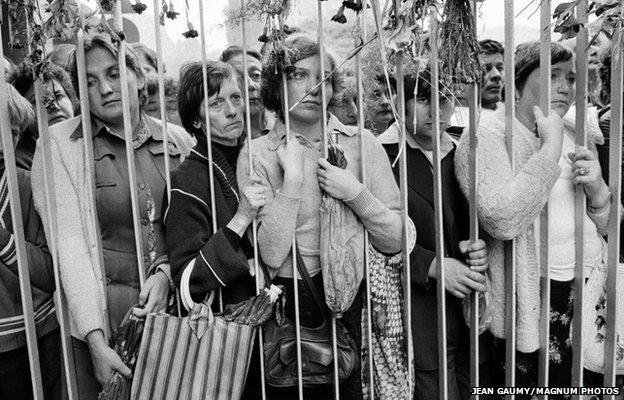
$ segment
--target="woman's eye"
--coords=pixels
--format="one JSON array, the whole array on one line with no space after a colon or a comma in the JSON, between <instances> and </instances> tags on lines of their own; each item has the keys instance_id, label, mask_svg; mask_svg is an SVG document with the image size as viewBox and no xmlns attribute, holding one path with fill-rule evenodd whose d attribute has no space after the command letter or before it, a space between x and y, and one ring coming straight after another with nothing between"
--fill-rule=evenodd
<instances>
[{"instance_id":1,"label":"woman's eye","mask_svg":"<svg viewBox=\"0 0 624 400\"><path fill-rule=\"evenodd\" d=\"M239 94L237 94L232 96L232 101L236 103L240 103L242 99L242 96Z\"/></svg>"},{"instance_id":2,"label":"woman's eye","mask_svg":"<svg viewBox=\"0 0 624 400\"><path fill-rule=\"evenodd\" d=\"M96 85L96 81L94 80L88 80L87 83L87 87L91 88L92 87Z\"/></svg>"},{"instance_id":3,"label":"woman's eye","mask_svg":"<svg viewBox=\"0 0 624 400\"><path fill-rule=\"evenodd\" d=\"M259 71L255 71L251 73L250 74L250 78L255 82L260 82L262 77L262 75Z\"/></svg>"}]
</instances>

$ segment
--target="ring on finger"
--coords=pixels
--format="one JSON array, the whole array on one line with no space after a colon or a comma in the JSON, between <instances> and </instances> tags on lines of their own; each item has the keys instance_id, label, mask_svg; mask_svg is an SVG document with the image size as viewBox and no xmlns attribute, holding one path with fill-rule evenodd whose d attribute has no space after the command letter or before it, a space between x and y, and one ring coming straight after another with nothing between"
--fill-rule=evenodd
<instances>
[{"instance_id":1,"label":"ring on finger","mask_svg":"<svg viewBox=\"0 0 624 400\"><path fill-rule=\"evenodd\" d=\"M589 172L590 172L588 168L583 168L585 167L578 169L578 175L584 176L589 174Z\"/></svg>"}]
</instances>

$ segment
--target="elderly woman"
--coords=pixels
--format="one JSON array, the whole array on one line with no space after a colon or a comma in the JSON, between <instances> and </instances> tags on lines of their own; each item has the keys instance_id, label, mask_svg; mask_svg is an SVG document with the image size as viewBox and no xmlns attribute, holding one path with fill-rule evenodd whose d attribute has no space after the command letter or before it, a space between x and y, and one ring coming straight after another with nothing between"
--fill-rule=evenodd
<instances>
[{"instance_id":1,"label":"elderly woman","mask_svg":"<svg viewBox=\"0 0 624 400\"><path fill-rule=\"evenodd\" d=\"M575 188L580 186L587 196L587 211L585 218L585 274L602 263L604 241L600 235L605 233L610 210L610 192L603 179L595 151L596 137L589 137L589 148L582 148L576 154L573 133L563 126L562 118L568 111L575 97L575 65L572 50L556 42L551 45L552 74L550 110L541 110L538 106L541 82L539 69L540 59L540 42L531 42L520 45L516 50L515 81L516 118L513 127L515 169L510 164L505 142L505 114L502 106L492 113L482 114L478 129L478 153L479 161L477 199L479 219L487 233L492 281L491 305L492 323L491 331L499 340L497 349L502 367L504 356L505 320L504 255L504 241L516 239L517 289L517 360L516 383L521 386L533 386L537 384L537 354L539 347L540 302L539 233L538 216L547 202L549 215L549 260L551 293L550 344L550 386L570 386L572 350L569 338L572 314L572 293L575 263L575 225L574 196ZM469 138L463 137L456 156L456 174L463 191L467 195L469 187L468 170Z\"/></svg>"},{"instance_id":2,"label":"elderly woman","mask_svg":"<svg viewBox=\"0 0 624 400\"><path fill-rule=\"evenodd\" d=\"M125 62L128 69L127 79L124 83L120 78L117 47L108 36L94 35L85 39L85 65L91 120L90 131L82 124L79 116L55 125L50 128L52 170L54 174L56 203L51 205L57 218L57 227L46 226L46 233L58 228L58 252L61 280L70 311L77 382L80 398L96 398L100 385L108 381L115 370L128 377L130 372L113 349L108 346L106 332L115 333L127 311L138 302L144 308L135 313L140 316L164 310L168 305L171 283L169 262L165 249L162 201L165 194L165 154L160 122L145 115L142 110L146 100L144 75L135 52L128 47ZM127 85L135 161L139 209L145 258L137 261L125 144L121 91L122 85ZM46 207L43 182L44 170L51 167L43 164L39 141L33 164L33 189L35 204L45 222ZM190 149L190 143L186 142L187 134L170 129L168 149L171 162L175 168ZM94 160L87 159L83 142L85 133L92 135ZM77 61L74 53L70 61L71 76L77 88ZM139 284L139 267L145 270L147 278L142 289ZM87 173L87 165L95 165L95 183ZM96 248L100 237L102 248L101 259Z\"/></svg>"},{"instance_id":3,"label":"elderly woman","mask_svg":"<svg viewBox=\"0 0 624 400\"><path fill-rule=\"evenodd\" d=\"M282 66L274 56L264 71L262 93L265 106L278 115L278 120L270 133L253 141L250 148L244 148L239 159L238 179L243 188L251 179L248 173L248 152L252 152L255 171L266 187L267 203L259 212L258 242L262 259L276 277L275 282L286 287L286 314L294 322L292 265L291 248L294 236L297 242L298 251L317 291L323 295L323 282L320 263L320 210L323 193L342 201L352 211L370 234L371 244L381 252L391 255L400 251L402 233L399 190L394 180L389 162L382 148L366 130L362 139L366 160L367 180L362 183L357 178L360 168L357 129L343 125L329 113L327 127L322 127L322 102L320 88L313 89L320 81L319 58L320 48L316 42L306 36L294 36L287 39L285 45L297 55L292 61L292 70L287 73L287 104L282 93ZM300 279L298 284L301 325L315 327L321 324L323 317L306 287ZM346 170L332 165L322 157L322 129L335 136L347 160ZM341 385L342 398L360 398L362 393L356 372L348 381ZM346 324L357 339L360 321L357 315L361 308L355 301L347 315ZM326 105L341 82L339 75L333 75L330 82L325 83ZM332 392L331 387L321 387L306 391L306 396L318 395L328 399ZM301 101L290 113L290 133L284 123L284 107L290 107ZM346 232L361 232L362 226L356 222L341 227ZM334 59L328 55L324 69L326 76L335 68ZM287 390L276 391L285 398L296 393L296 387L292 393ZM352 244L353 248L364 250L363 241ZM349 326L351 312L356 322Z\"/></svg>"},{"instance_id":4,"label":"elderly woman","mask_svg":"<svg viewBox=\"0 0 624 400\"><path fill-rule=\"evenodd\" d=\"M255 180L239 192L236 179L237 161L240 150L239 140L243 134L244 106L241 77L230 65L216 61L209 61L206 66L208 81L208 100L204 99L204 92L201 62L195 62L185 65L181 72L181 85L179 95L179 110L183 126L197 139L197 145L193 148L189 157L172 174L172 195L166 218L166 230L167 248L171 258L172 271L176 284L180 286L183 304L190 309L193 303L203 301L210 292L220 288L223 304L234 304L247 299L255 294L255 282L251 275L247 258L253 258L253 248L245 234L247 227L255 218L258 208L264 205L265 194L261 185ZM245 398L256 398L260 388L251 389L260 376L251 372ZM207 139L208 122L211 136L214 181L210 183ZM211 204L211 185L214 189L217 229L213 232ZM259 366L256 360L250 371L257 371ZM204 115L207 102L209 115Z\"/></svg>"},{"instance_id":5,"label":"elderly woman","mask_svg":"<svg viewBox=\"0 0 624 400\"><path fill-rule=\"evenodd\" d=\"M249 80L249 92L251 127L251 136L254 138L266 134L272 127L275 119L274 115L266 110L263 103L261 95L262 72L263 68L261 54L256 51L248 48L246 52L247 71L244 70L244 52L241 46L233 45L226 48L222 53L219 60L232 66L239 74L242 77L246 76Z\"/></svg>"},{"instance_id":6,"label":"elderly woman","mask_svg":"<svg viewBox=\"0 0 624 400\"><path fill-rule=\"evenodd\" d=\"M66 71L53 63L49 63L44 71L44 86L42 95L43 103L46 108L48 120L50 126L73 117L78 112L78 101L69 76ZM16 67L8 79L19 92L23 96L36 108L32 65L24 62ZM20 138L16 151L17 166L27 169L31 168L34 153L38 136L36 124L26 130Z\"/></svg>"}]
</instances>

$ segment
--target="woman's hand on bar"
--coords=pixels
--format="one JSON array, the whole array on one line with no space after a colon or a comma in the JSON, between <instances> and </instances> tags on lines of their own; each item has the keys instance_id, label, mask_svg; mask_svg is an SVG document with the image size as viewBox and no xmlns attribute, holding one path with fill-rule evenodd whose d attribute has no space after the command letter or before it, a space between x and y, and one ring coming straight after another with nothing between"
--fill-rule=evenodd
<instances>
[{"instance_id":1,"label":"woman's hand on bar","mask_svg":"<svg viewBox=\"0 0 624 400\"><path fill-rule=\"evenodd\" d=\"M542 142L542 146L539 152L544 154L556 162L558 162L561 156L563 135L564 128L563 121L557 113L551 111L546 117L539 106L534 106L533 110L535 118L538 133Z\"/></svg>"},{"instance_id":2,"label":"woman's hand on bar","mask_svg":"<svg viewBox=\"0 0 624 400\"><path fill-rule=\"evenodd\" d=\"M90 332L86 338L90 351L93 364L95 377L101 385L105 385L110 379L115 371L119 372L123 376L128 379L131 379L132 375L131 371L123 362L117 353L107 345L102 330L98 329Z\"/></svg>"},{"instance_id":3,"label":"woman's hand on bar","mask_svg":"<svg viewBox=\"0 0 624 400\"><path fill-rule=\"evenodd\" d=\"M278 147L277 152L278 162L284 173L284 180L281 191L284 195L291 197L297 197L303 180L304 172L304 160L303 147L293 134L286 142Z\"/></svg>"},{"instance_id":4,"label":"woman's hand on bar","mask_svg":"<svg viewBox=\"0 0 624 400\"><path fill-rule=\"evenodd\" d=\"M266 202L266 198L265 189L260 178L254 175L250 176L250 183L240 192L240 199L237 212L230 222L228 223L227 227L241 237L247 228L252 222L256 216L260 208L264 206Z\"/></svg>"},{"instance_id":5,"label":"woman's hand on bar","mask_svg":"<svg viewBox=\"0 0 624 400\"><path fill-rule=\"evenodd\" d=\"M459 248L462 254L467 255L466 263L469 265L471 270L477 272L483 272L487 270L489 266L489 260L488 253L485 242L481 239L479 239L472 243L468 240L459 242Z\"/></svg>"},{"instance_id":6,"label":"woman's hand on bar","mask_svg":"<svg viewBox=\"0 0 624 400\"><path fill-rule=\"evenodd\" d=\"M484 292L486 291L485 283L486 279L482 273L471 270L465 263L450 257L444 257L445 285L446 290L454 296L461 299L467 296L474 290ZM435 258L431 264L429 271L429 277L437 280L437 262Z\"/></svg>"},{"instance_id":7,"label":"woman's hand on bar","mask_svg":"<svg viewBox=\"0 0 624 400\"><path fill-rule=\"evenodd\" d=\"M139 317L143 317L150 313L157 313L164 312L168 304L170 287L168 278L164 272L158 271L147 279L139 295L139 305L144 306L143 308L133 308L133 315Z\"/></svg>"},{"instance_id":8,"label":"woman's hand on bar","mask_svg":"<svg viewBox=\"0 0 624 400\"><path fill-rule=\"evenodd\" d=\"M605 207L609 201L609 190L602 177L601 167L597 157L591 150L583 147L577 153L569 153L568 156L572 162L573 182L578 185L583 185L584 190L588 198L588 204L593 208L597 209Z\"/></svg>"},{"instance_id":9,"label":"woman's hand on bar","mask_svg":"<svg viewBox=\"0 0 624 400\"><path fill-rule=\"evenodd\" d=\"M319 187L331 196L339 200L349 200L355 198L362 190L363 186L350 171L334 166L325 159L321 157L318 161L317 179L318 178Z\"/></svg>"}]
</instances>

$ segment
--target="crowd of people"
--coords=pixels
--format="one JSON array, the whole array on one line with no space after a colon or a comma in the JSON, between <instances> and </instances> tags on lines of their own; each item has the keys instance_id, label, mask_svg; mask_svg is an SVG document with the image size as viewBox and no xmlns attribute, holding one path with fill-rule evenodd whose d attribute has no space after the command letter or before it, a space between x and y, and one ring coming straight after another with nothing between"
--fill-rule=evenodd
<instances>
[{"instance_id":1,"label":"crowd of people","mask_svg":"<svg viewBox=\"0 0 624 400\"><path fill-rule=\"evenodd\" d=\"M537 387L540 316L540 211L549 204L550 322L550 385L562 387L571 385L575 226L574 190L580 186L587 196L584 263L587 275L606 266L606 226L613 211L608 185L610 44L600 51L602 91L593 87L589 106L599 110L587 124L588 147L575 151L575 53L563 43L551 43L551 109L540 109L540 42L529 42L508 50L495 40L481 40L479 58L483 73L479 93L477 208L483 240L469 241L469 142L465 92L443 85L433 88L429 61L417 72L404 75L406 146L399 143L401 123L395 119L397 77L380 75L363 91L370 105L360 139L358 127L358 93L353 73L339 69L329 50L320 70L321 49L314 39L297 32L284 41L294 54L283 92L281 58L233 45L205 65L208 87L204 91L202 62L188 62L176 78L166 74L162 97L159 92L156 53L139 42L126 48L127 81L120 80L117 46L105 34L91 34L85 41L86 86L91 126L84 126L77 98L79 78L76 51L65 46L54 51L43 78L43 101L49 124L51 161L45 166L37 130L34 83L29 65L5 62L9 91L9 112L14 142L45 399L62 399L60 340L53 299L55 288L51 252L55 252L70 313L75 374L80 399L94 399L115 371L130 379L132 372L106 340L116 332L129 309L137 317L174 310L176 290L187 311L218 289L226 306L255 296L254 246L247 234L253 220L258 220L257 246L272 282L285 288L285 316L295 320L292 248L295 236L299 259L322 298L324 291L320 249L322 200L325 194L343 203L356 217L340 228L357 239L348 245L365 252L363 236L354 235L364 227L375 250L388 257L402 252L404 216L418 233L409 243L412 336L414 347L414 399L438 399L440 369L447 368L450 400L470 398L470 332L463 305L472 292L487 293L486 328L480 336L480 386L504 386L506 329L505 320L505 241L515 240L517 278L516 385ZM29 399L30 376L5 167L2 160L0 204L0 399ZM433 162L434 136L438 131L440 142L448 365L438 364L437 272ZM137 259L124 133L121 87L127 84L144 259ZM330 311L318 308L308 287L299 278L299 320L304 327L319 327ZM362 310L366 281L349 282L359 294L341 318L360 348L362 341ZM255 344L243 399L261 398L259 344ZM323 130L332 135L345 155L346 169L323 159ZM340 383L341 399L362 399L362 368ZM515 51L515 93L503 93L503 51ZM401 214L400 167L393 163L401 151L407 152L407 217ZM513 102L516 111L513 129L515 166L511 165L506 144L505 107ZM333 386L305 387L305 398L332 398ZM268 398L296 398L297 388L266 387ZM49 168L53 171L56 202L47 205L44 180ZM439 129L433 126L431 91L440 90ZM164 98L169 143L163 144L160 97ZM600 371L586 370L585 385L602 385ZM167 197L165 150L171 162L171 192ZM85 135L92 136L93 160L89 160L84 145ZM45 243L55 228L58 232L55 250ZM144 269L147 278L141 287L138 268ZM56 228L50 225L49 211L56 217ZM362 165L368 171L364 181L359 177ZM331 75L320 90L321 75ZM91 181L89 165L94 165L95 182ZM246 111L252 126L246 127Z\"/></svg>"}]
</instances>

